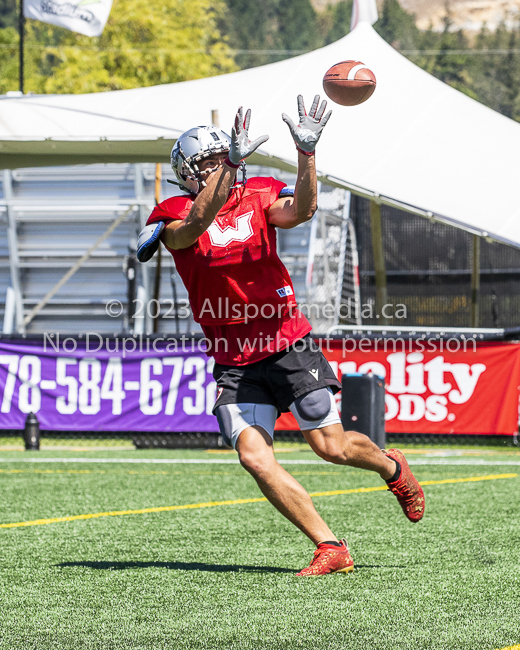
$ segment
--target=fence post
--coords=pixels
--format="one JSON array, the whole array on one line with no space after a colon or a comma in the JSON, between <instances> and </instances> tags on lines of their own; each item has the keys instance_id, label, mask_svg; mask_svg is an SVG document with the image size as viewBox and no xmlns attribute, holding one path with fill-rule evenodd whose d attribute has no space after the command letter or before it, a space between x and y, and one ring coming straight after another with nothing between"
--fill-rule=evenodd
<instances>
[{"instance_id":1,"label":"fence post","mask_svg":"<svg viewBox=\"0 0 520 650\"><path fill-rule=\"evenodd\" d=\"M480 236L476 234L473 235L472 250L472 264L471 287L471 326L475 328L479 327L479 309L480 287Z\"/></svg>"},{"instance_id":2,"label":"fence post","mask_svg":"<svg viewBox=\"0 0 520 650\"><path fill-rule=\"evenodd\" d=\"M384 325L389 325L389 319L384 316L383 308L387 303L388 299L387 290L387 280L385 264L381 214L381 205L373 199L370 203L370 211L372 244L375 274L376 298L376 314L379 315L379 324Z\"/></svg>"}]
</instances>

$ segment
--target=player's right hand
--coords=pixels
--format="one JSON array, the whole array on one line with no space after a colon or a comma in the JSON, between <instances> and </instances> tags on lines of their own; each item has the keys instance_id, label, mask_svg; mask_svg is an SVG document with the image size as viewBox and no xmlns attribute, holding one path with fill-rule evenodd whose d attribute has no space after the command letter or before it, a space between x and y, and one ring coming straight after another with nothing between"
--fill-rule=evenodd
<instances>
[{"instance_id":1,"label":"player's right hand","mask_svg":"<svg viewBox=\"0 0 520 650\"><path fill-rule=\"evenodd\" d=\"M249 128L251 113L250 109L247 110L244 119L243 112L243 107L239 107L235 119L235 123L232 129L231 140L231 147L228 155L229 159L234 165L238 165L241 161L249 156L260 146L269 139L268 135L262 136L253 141L250 141L248 132Z\"/></svg>"}]
</instances>

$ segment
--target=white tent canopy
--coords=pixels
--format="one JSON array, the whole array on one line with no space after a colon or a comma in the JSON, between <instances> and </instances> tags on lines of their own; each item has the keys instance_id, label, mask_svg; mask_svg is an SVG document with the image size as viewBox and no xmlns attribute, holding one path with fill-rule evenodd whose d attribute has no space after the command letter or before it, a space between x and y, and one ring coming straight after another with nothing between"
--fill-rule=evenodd
<instances>
[{"instance_id":1,"label":"white tent canopy","mask_svg":"<svg viewBox=\"0 0 520 650\"><path fill-rule=\"evenodd\" d=\"M251 162L292 170L296 162L296 152L286 125L281 120L282 111L296 117L296 95L302 93L309 106L315 93L322 93L322 76L331 65L346 59L361 60L375 72L379 86L370 100L358 107L333 106L334 113L317 148L317 164L321 178L365 196L374 196L385 203L402 207L520 247L520 125L482 105L429 75L396 52L366 23L360 23L354 31L329 46L289 60L221 76L148 88L83 95L54 95L0 98L0 166L9 167L129 161L165 161L176 136L194 125L211 123L211 110L217 110L221 127L229 131L239 104L252 108L251 137L267 133L271 137Z\"/></svg>"}]
</instances>

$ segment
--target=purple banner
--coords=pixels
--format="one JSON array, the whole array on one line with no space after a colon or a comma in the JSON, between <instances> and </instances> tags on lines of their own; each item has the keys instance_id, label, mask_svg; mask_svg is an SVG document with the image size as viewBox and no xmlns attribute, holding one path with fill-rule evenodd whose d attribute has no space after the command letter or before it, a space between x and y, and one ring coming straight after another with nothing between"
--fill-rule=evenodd
<instances>
[{"instance_id":1,"label":"purple banner","mask_svg":"<svg viewBox=\"0 0 520 650\"><path fill-rule=\"evenodd\" d=\"M61 340L45 337L41 343L0 340L0 429L23 429L27 414L32 412L37 416L42 430L95 431L218 432L217 420L211 413L215 400L215 383L212 376L213 359L205 356L203 343L187 339L181 344L173 339L158 341L147 339L98 339L81 341L70 338Z\"/></svg>"}]
</instances>

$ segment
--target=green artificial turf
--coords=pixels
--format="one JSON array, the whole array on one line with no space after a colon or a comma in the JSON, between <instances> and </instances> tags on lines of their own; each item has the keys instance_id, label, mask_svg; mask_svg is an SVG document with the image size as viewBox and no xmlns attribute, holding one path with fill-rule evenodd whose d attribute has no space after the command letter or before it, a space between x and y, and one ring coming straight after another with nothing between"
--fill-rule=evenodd
<instances>
[{"instance_id":1,"label":"green artificial turf","mask_svg":"<svg viewBox=\"0 0 520 650\"><path fill-rule=\"evenodd\" d=\"M347 536L356 565L355 573L300 580L293 574L311 561L313 545L265 502L147 514L119 516L0 530L0 649L137 649L366 650L495 650L520 643L520 541L519 516L520 468L506 465L520 455L495 452L478 457L504 461L504 466L423 465L414 467L415 474L423 481L515 473L517 478L426 486L427 514L416 526L406 520L393 496L386 491L318 497L315 505L339 537ZM0 524L99 512L260 497L256 484L238 464L200 464L23 463L16 460L33 457L237 459L233 454L172 451L94 451L85 453L46 450L39 453L1 452L0 473ZM377 475L346 467L302 464L285 466L311 492L376 486L382 483ZM278 455L280 460L316 458L312 453L299 449Z\"/></svg>"},{"instance_id":2,"label":"green artificial turf","mask_svg":"<svg viewBox=\"0 0 520 650\"><path fill-rule=\"evenodd\" d=\"M122 436L117 438L89 437L48 437L43 435L40 440L40 444L41 448L65 447L78 448L122 448L135 449L131 437L126 438ZM24 440L22 436L0 436L0 450L18 448L24 450Z\"/></svg>"}]
</instances>

